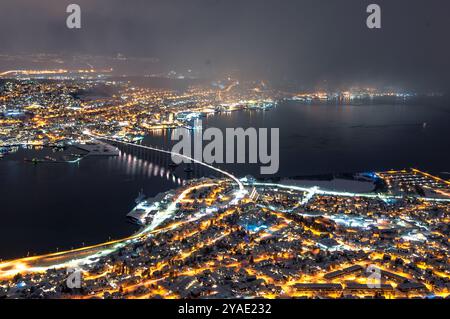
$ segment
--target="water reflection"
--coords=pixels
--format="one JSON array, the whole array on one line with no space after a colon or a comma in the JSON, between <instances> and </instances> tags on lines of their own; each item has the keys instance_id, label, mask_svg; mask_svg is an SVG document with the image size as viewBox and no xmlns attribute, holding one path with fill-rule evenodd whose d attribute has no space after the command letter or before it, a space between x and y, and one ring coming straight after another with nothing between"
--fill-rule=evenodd
<instances>
[{"instance_id":1,"label":"water reflection","mask_svg":"<svg viewBox=\"0 0 450 319\"><path fill-rule=\"evenodd\" d=\"M178 186L185 184L187 180L207 176L213 176L214 174L208 169L196 164L188 164L174 165L170 156L169 155L131 147L117 145L120 150L120 155L116 157L112 157L108 158L108 168L112 170L122 170L128 176L143 178L147 177L148 178L157 177L171 182Z\"/></svg>"}]
</instances>

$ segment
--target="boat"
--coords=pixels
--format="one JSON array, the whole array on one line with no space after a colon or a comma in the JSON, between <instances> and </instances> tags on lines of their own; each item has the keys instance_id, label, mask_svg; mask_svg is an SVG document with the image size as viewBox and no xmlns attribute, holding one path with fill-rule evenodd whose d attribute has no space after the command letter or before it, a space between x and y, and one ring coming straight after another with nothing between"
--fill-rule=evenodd
<instances>
[{"instance_id":1,"label":"boat","mask_svg":"<svg viewBox=\"0 0 450 319\"><path fill-rule=\"evenodd\" d=\"M141 189L141 190L138 195L139 196L135 199L135 203L138 204L142 203L145 199L146 197L144 193L143 194L143 189Z\"/></svg>"}]
</instances>

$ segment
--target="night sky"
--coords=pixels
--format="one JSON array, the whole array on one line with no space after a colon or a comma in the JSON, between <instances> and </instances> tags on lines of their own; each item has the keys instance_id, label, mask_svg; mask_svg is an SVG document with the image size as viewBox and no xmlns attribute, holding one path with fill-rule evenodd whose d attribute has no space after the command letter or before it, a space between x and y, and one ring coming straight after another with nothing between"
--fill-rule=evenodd
<instances>
[{"instance_id":1,"label":"night sky","mask_svg":"<svg viewBox=\"0 0 450 319\"><path fill-rule=\"evenodd\" d=\"M203 69L206 65L221 73L236 69L245 74L268 79L284 79L307 85L315 85L326 81L339 85L348 85L362 83L400 86L422 90L439 90L450 91L450 40L450 2L446 0L271 0L95 0L2 0L0 4L0 52L11 54L19 53L60 52L71 54L115 55L120 52L126 56L141 57L157 57L166 67L192 68ZM66 5L76 3L82 7L82 27L79 31L66 29ZM382 30L371 30L366 27L366 6L371 3L378 3L382 9Z\"/></svg>"}]
</instances>

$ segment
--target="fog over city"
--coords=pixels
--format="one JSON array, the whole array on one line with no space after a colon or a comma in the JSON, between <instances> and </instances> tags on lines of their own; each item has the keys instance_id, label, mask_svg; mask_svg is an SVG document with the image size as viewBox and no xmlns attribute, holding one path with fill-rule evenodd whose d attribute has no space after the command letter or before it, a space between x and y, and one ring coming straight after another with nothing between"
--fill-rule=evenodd
<instances>
[{"instance_id":1,"label":"fog over city","mask_svg":"<svg viewBox=\"0 0 450 319\"><path fill-rule=\"evenodd\" d=\"M241 75L276 81L281 80L304 87L364 85L390 86L421 91L449 91L450 45L446 40L450 27L448 16L450 4L447 0L417 1L405 0L394 1L378 0L382 13L382 29L368 29L366 7L374 1L356 0L342 1L288 0L246 1L222 0L179 0L161 1L135 0L125 6L119 0L76 0L81 7L82 29L68 29L66 7L75 1L25 0L3 0L0 5L0 50L1 54L62 53L68 56L79 54L116 57L119 53L125 57L142 59L146 67L139 69L149 73L159 70L195 70L204 77L219 76L238 70ZM1 70L16 67L14 61L2 58L0 65Z\"/></svg>"}]
</instances>

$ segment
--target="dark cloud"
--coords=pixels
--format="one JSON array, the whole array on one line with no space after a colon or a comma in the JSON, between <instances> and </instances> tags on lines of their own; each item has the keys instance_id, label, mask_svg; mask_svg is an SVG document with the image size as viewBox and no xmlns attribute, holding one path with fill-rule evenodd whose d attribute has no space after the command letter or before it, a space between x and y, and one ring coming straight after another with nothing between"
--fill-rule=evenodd
<instances>
[{"instance_id":1,"label":"dark cloud","mask_svg":"<svg viewBox=\"0 0 450 319\"><path fill-rule=\"evenodd\" d=\"M262 75L266 77L295 79L310 86L325 81L346 84L359 81L430 88L448 88L450 69L450 43L448 39L450 28L450 2L446 0L371 0L158 0L137 0L133 1L113 0L2 0L0 6L0 52L67 52L110 55L120 52L126 55L143 57L156 56L167 66L195 67L209 67L223 71L237 68L247 74ZM65 26L65 7L71 3L78 3L82 9L82 30L68 30ZM369 30L365 25L367 5L374 2L382 6L382 30Z\"/></svg>"}]
</instances>

